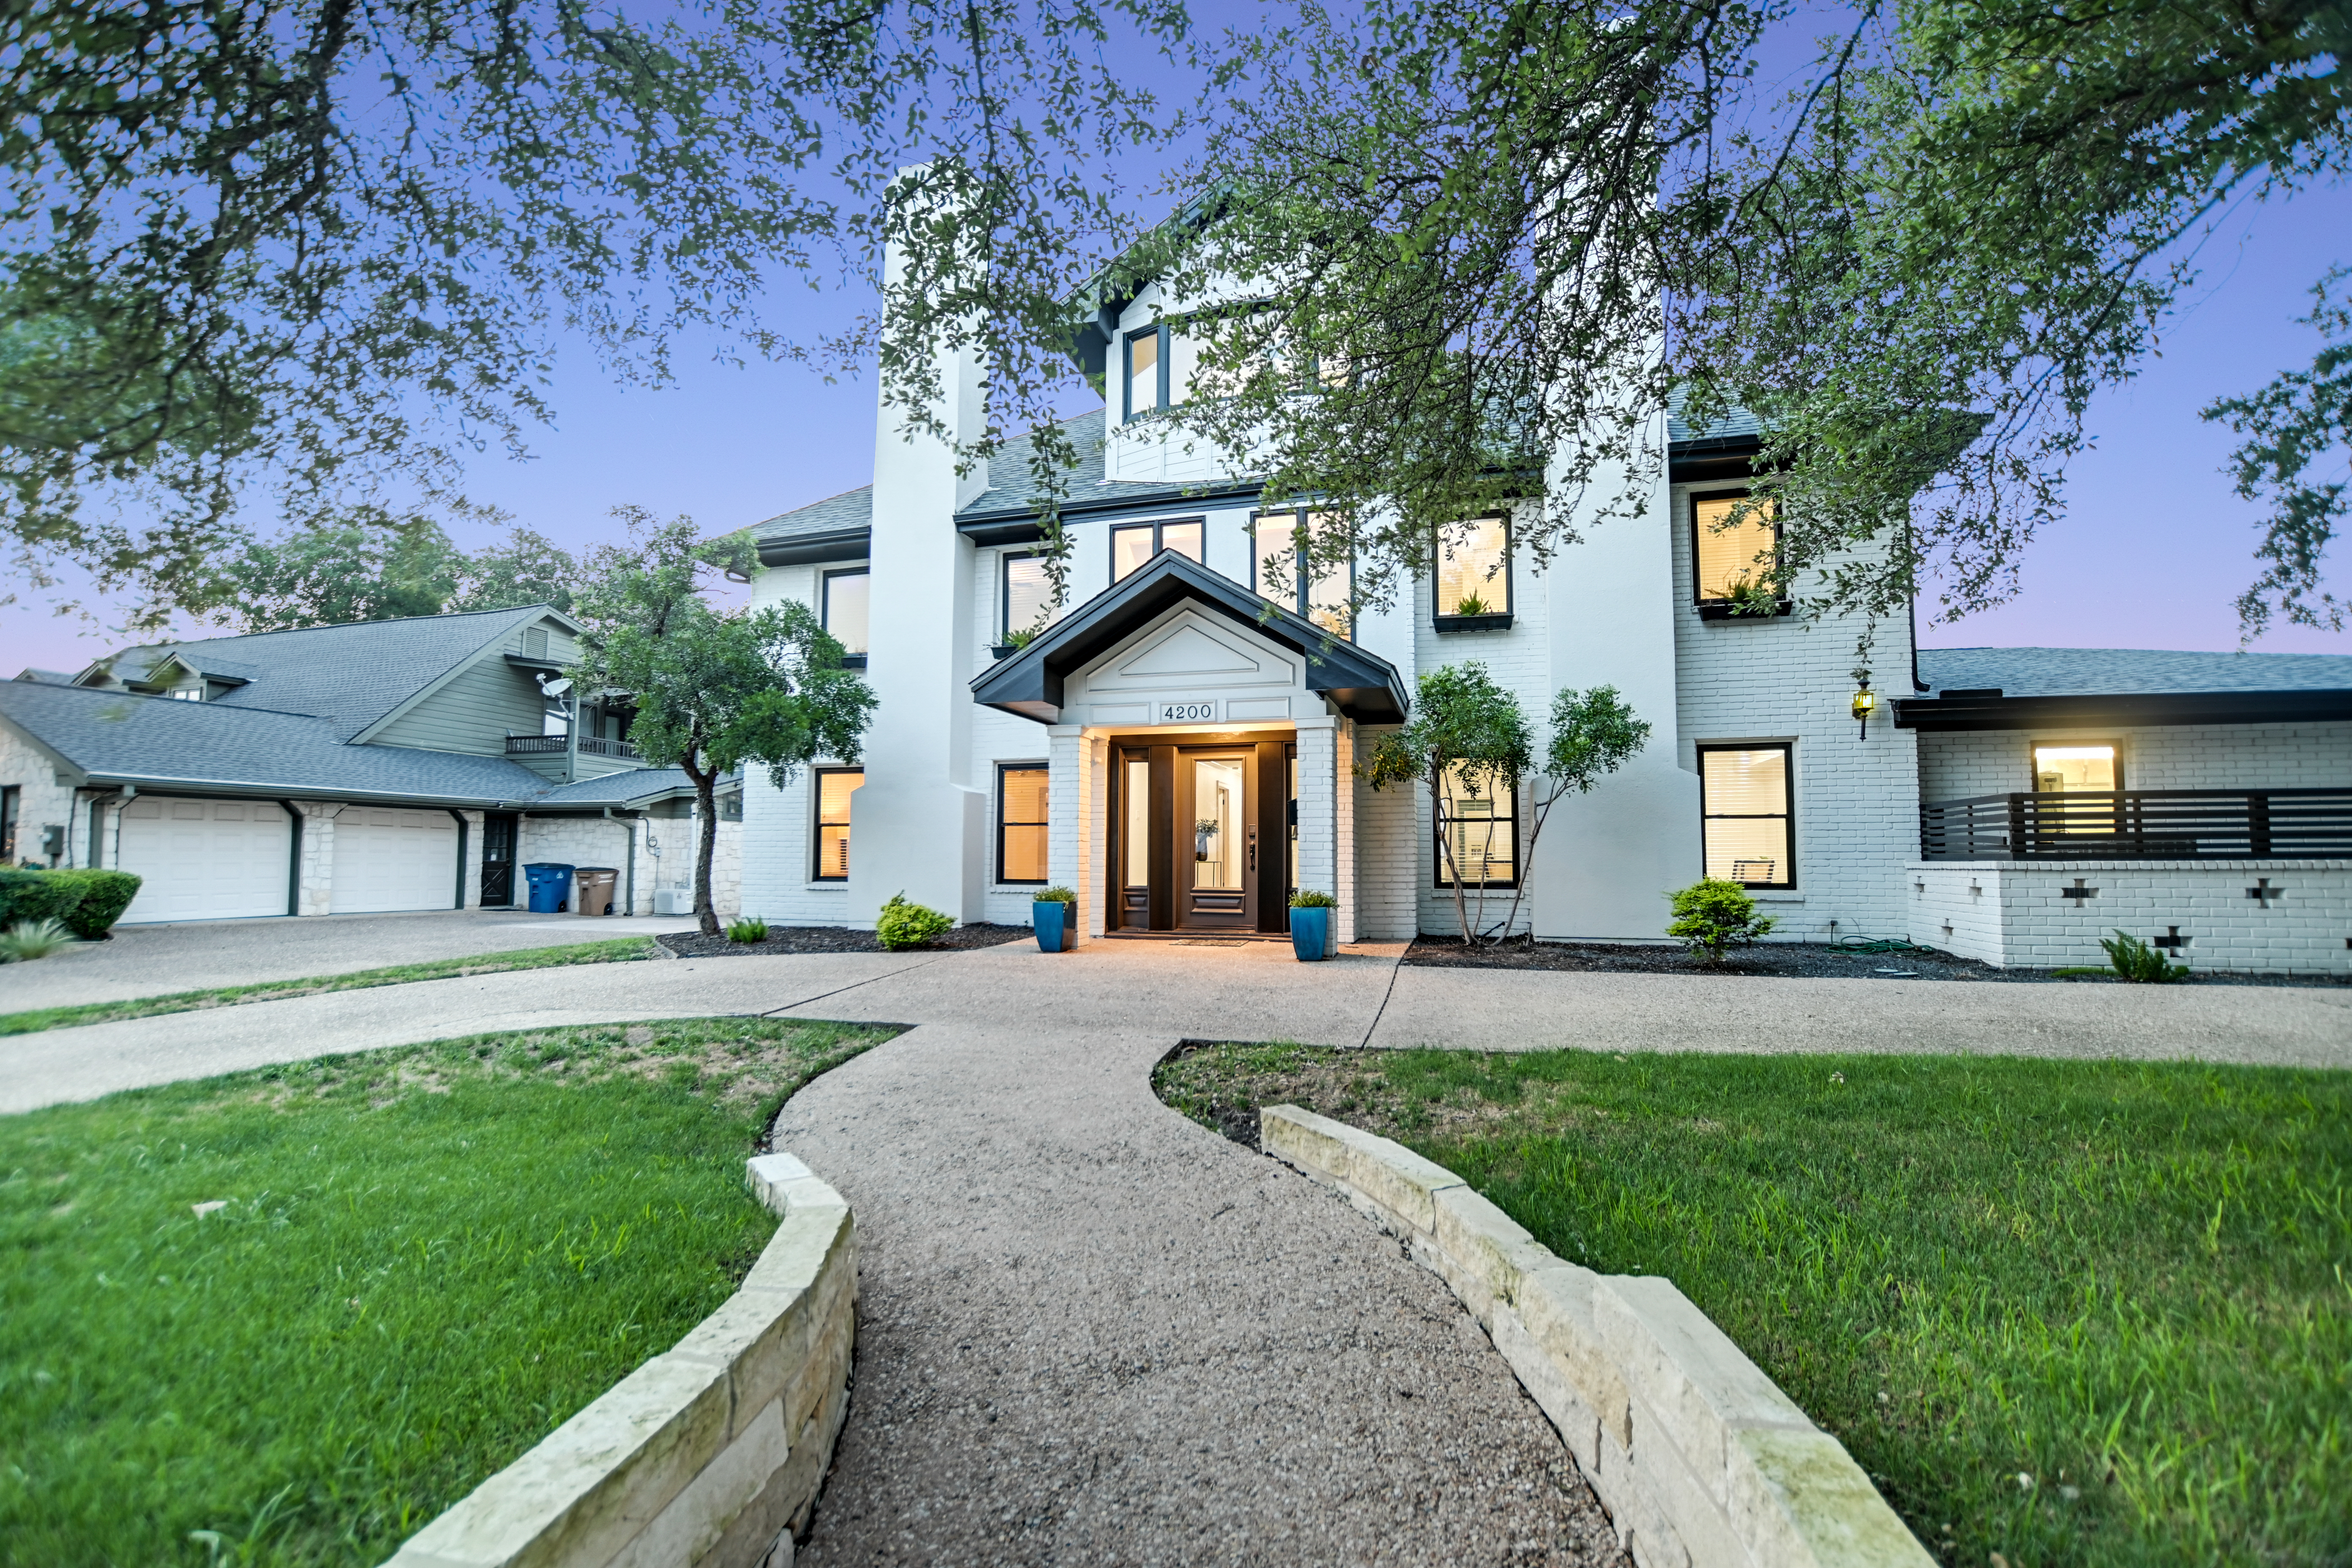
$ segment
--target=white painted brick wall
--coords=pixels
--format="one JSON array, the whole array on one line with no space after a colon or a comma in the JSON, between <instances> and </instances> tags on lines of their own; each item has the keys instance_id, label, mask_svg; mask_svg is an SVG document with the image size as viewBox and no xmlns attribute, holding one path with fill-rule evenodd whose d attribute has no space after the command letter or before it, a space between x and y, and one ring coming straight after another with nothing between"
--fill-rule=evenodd
<instances>
[{"instance_id":1,"label":"white painted brick wall","mask_svg":"<svg viewBox=\"0 0 2352 1568\"><path fill-rule=\"evenodd\" d=\"M1410 941L1418 931L1417 884L1420 864L1416 852L1415 790L1406 787L1376 792L1360 777L1352 780L1357 895L1357 941ZM1355 737L1358 766L1382 734L1394 731L1367 729L1358 731Z\"/></svg>"},{"instance_id":2,"label":"white painted brick wall","mask_svg":"<svg viewBox=\"0 0 2352 1568\"><path fill-rule=\"evenodd\" d=\"M663 884L691 888L699 826L692 816L660 817L645 820L524 816L520 824L518 866L533 862L612 867L619 873L614 898L615 911L651 915L656 887ZM743 868L747 824L722 819L717 824L711 873L712 900L720 919L731 921L743 910ZM517 869L517 903L528 901L528 883ZM661 855L654 855L648 837L658 839Z\"/></svg>"},{"instance_id":3,"label":"white painted brick wall","mask_svg":"<svg viewBox=\"0 0 2352 1568\"><path fill-rule=\"evenodd\" d=\"M2063 729L1921 734L1918 739L1921 800L1930 802L2030 790L2032 786L2031 752L2033 743L2111 742L2119 745L2126 789L2175 789L2344 787L2352 778L2352 721L2088 730Z\"/></svg>"},{"instance_id":4,"label":"white painted brick wall","mask_svg":"<svg viewBox=\"0 0 2352 1568\"><path fill-rule=\"evenodd\" d=\"M1880 623L1869 660L1873 689L1881 694L1881 714L1862 740L1849 711L1861 616L1702 622L1694 605L1690 497L1725 486L1675 486L1675 605L1681 764L1696 771L1697 744L1752 741L1791 741L1796 889L1755 895L1780 922L1775 940L1807 941L1905 935L1910 918L1902 868L1917 857L1918 754L1912 731L1894 729L1886 703L1911 695L1909 627L1901 619ZM1813 585L1801 579L1798 597Z\"/></svg>"},{"instance_id":5,"label":"white painted brick wall","mask_svg":"<svg viewBox=\"0 0 2352 1568\"><path fill-rule=\"evenodd\" d=\"M2108 961L2098 942L2118 929L2147 941L2176 932L2189 942L2175 954L2197 970L2352 975L2352 860L2299 861L2243 859L2210 861L1927 862L1909 867L1916 940L1997 965L2024 967L2104 966ZM2071 900L2061 890L2079 884L2097 889L2095 897ZM2266 900L2250 897L2247 889L2265 886L2278 892Z\"/></svg>"},{"instance_id":6,"label":"white painted brick wall","mask_svg":"<svg viewBox=\"0 0 2352 1568\"><path fill-rule=\"evenodd\" d=\"M1298 770L1297 875L1300 889L1338 895L1337 836L1337 720L1302 721L1297 738Z\"/></svg>"}]
</instances>

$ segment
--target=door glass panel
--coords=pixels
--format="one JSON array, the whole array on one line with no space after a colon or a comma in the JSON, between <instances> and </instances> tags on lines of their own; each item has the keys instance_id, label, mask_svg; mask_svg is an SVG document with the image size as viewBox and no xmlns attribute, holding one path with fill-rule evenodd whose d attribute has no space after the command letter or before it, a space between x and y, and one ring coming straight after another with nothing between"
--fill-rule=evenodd
<instances>
[{"instance_id":1,"label":"door glass panel","mask_svg":"<svg viewBox=\"0 0 2352 1568\"><path fill-rule=\"evenodd\" d=\"M1244 763L1240 759L1193 759L1192 885L1195 889L1239 890L1243 885L1242 850Z\"/></svg>"},{"instance_id":2,"label":"door glass panel","mask_svg":"<svg viewBox=\"0 0 2352 1568\"><path fill-rule=\"evenodd\" d=\"M1204 563L1204 523L1194 521L1165 524L1161 528L1160 548L1174 551L1198 563Z\"/></svg>"},{"instance_id":3,"label":"door glass panel","mask_svg":"<svg viewBox=\"0 0 2352 1568\"><path fill-rule=\"evenodd\" d=\"M1148 761L1139 757L1126 760L1124 783L1123 884L1129 887L1143 887L1149 884L1150 792Z\"/></svg>"}]
</instances>

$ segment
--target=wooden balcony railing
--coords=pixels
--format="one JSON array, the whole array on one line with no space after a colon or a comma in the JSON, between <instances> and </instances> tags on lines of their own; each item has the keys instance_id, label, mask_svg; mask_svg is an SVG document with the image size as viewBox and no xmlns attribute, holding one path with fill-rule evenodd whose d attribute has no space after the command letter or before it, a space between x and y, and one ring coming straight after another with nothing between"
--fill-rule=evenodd
<instances>
[{"instance_id":1,"label":"wooden balcony railing","mask_svg":"<svg viewBox=\"0 0 2352 1568\"><path fill-rule=\"evenodd\" d=\"M2352 858L2352 789L2302 788L2265 790L2168 790L1994 795L1922 805L1921 853L1924 859L2221 858Z\"/></svg>"},{"instance_id":2,"label":"wooden balcony railing","mask_svg":"<svg viewBox=\"0 0 2352 1568\"><path fill-rule=\"evenodd\" d=\"M567 752L568 737L562 735L509 735L505 739L505 751L508 755L561 753ZM629 742L583 736L577 744L580 753L631 760L639 758L639 749Z\"/></svg>"}]
</instances>

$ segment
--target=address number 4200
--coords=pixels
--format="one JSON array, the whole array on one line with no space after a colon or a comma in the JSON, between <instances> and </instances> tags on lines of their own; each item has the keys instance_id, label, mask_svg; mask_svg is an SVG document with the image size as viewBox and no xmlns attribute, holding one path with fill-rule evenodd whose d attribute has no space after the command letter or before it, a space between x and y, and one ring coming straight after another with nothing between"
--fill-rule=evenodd
<instances>
[{"instance_id":1,"label":"address number 4200","mask_svg":"<svg viewBox=\"0 0 2352 1568\"><path fill-rule=\"evenodd\" d=\"M1213 721L1216 716L1216 704L1213 701L1163 702L1160 708L1159 721L1164 723Z\"/></svg>"}]
</instances>

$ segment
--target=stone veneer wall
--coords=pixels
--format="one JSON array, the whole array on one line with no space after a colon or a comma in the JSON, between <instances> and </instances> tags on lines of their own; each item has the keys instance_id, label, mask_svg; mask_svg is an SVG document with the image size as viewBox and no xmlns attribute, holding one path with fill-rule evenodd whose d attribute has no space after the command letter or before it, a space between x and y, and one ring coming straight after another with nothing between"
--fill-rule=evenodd
<instances>
[{"instance_id":1,"label":"stone veneer wall","mask_svg":"<svg viewBox=\"0 0 2352 1568\"><path fill-rule=\"evenodd\" d=\"M1412 1258L1442 1277L1477 1320L1573 1454L1640 1568L1931 1568L1933 1561L1834 1437L1822 1431L1666 1279L1600 1275L1559 1258L1457 1176L1394 1142L1291 1106L1261 1110L1262 1147L1340 1194L1405 1244Z\"/></svg>"},{"instance_id":2,"label":"stone veneer wall","mask_svg":"<svg viewBox=\"0 0 2352 1568\"><path fill-rule=\"evenodd\" d=\"M2172 954L2196 970L2352 975L2352 860L2243 859L2216 860L1917 861L1909 867L1912 940L2000 967L2106 966L2100 941L2119 929L2145 940L2179 941Z\"/></svg>"},{"instance_id":3,"label":"stone veneer wall","mask_svg":"<svg viewBox=\"0 0 2352 1568\"><path fill-rule=\"evenodd\" d=\"M737 1293L666 1353L655 1357L404 1543L388 1568L790 1568L796 1535L804 1535L845 1411L854 1333L856 1268L854 1217L837 1193L787 1153L751 1160L749 1184L783 1220Z\"/></svg>"}]
</instances>

